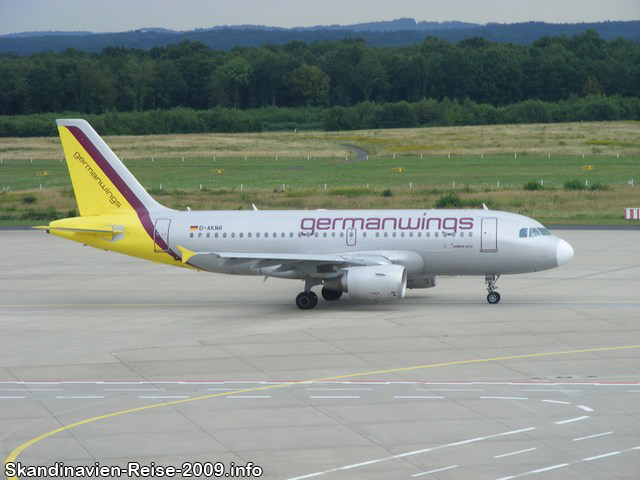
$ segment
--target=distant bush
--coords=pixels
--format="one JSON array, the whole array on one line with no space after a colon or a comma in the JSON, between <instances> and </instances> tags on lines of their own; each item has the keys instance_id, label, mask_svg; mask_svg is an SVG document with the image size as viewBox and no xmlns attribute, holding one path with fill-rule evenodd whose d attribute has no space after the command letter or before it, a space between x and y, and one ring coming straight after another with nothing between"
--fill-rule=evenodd
<instances>
[{"instance_id":1,"label":"distant bush","mask_svg":"<svg viewBox=\"0 0 640 480\"><path fill-rule=\"evenodd\" d=\"M25 204L31 204L36 202L37 200L37 198L33 195L26 195L22 197L22 202Z\"/></svg>"},{"instance_id":2,"label":"distant bush","mask_svg":"<svg viewBox=\"0 0 640 480\"><path fill-rule=\"evenodd\" d=\"M587 188L592 191L603 190L608 190L609 186L605 184L602 184L598 182L591 184L590 184Z\"/></svg>"},{"instance_id":3,"label":"distant bush","mask_svg":"<svg viewBox=\"0 0 640 480\"><path fill-rule=\"evenodd\" d=\"M576 179L572 180L570 180L564 183L564 189L567 190L583 190L586 188L584 183L580 180Z\"/></svg>"},{"instance_id":4,"label":"distant bush","mask_svg":"<svg viewBox=\"0 0 640 480\"><path fill-rule=\"evenodd\" d=\"M539 183L540 182L534 181L528 181L523 187L524 190L531 191L544 190L544 186Z\"/></svg>"},{"instance_id":5,"label":"distant bush","mask_svg":"<svg viewBox=\"0 0 640 480\"><path fill-rule=\"evenodd\" d=\"M382 191L381 195L384 197L391 197L393 194L391 190L392 189L386 189Z\"/></svg>"},{"instance_id":6,"label":"distant bush","mask_svg":"<svg viewBox=\"0 0 640 480\"><path fill-rule=\"evenodd\" d=\"M444 209L449 208L462 208L464 205L464 203L460 197L454 193L448 193L439 197L436 203L436 208L440 208Z\"/></svg>"}]
</instances>

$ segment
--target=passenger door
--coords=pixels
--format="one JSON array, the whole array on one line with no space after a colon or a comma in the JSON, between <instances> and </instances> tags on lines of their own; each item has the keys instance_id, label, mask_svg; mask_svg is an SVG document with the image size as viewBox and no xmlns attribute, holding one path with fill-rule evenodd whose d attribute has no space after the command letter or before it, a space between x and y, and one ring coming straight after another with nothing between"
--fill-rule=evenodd
<instances>
[{"instance_id":1,"label":"passenger door","mask_svg":"<svg viewBox=\"0 0 640 480\"><path fill-rule=\"evenodd\" d=\"M497 218L482 218L481 225L481 245L480 252L497 252L498 248L497 241L497 228L498 222Z\"/></svg>"}]
</instances>

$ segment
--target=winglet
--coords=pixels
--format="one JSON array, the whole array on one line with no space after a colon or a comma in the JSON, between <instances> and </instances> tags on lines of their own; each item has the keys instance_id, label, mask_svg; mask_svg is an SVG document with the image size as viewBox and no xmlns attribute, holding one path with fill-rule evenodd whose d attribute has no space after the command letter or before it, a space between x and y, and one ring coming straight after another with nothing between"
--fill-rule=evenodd
<instances>
[{"instance_id":1,"label":"winglet","mask_svg":"<svg viewBox=\"0 0 640 480\"><path fill-rule=\"evenodd\" d=\"M252 207L254 211L258 211L258 209L255 204L252 203Z\"/></svg>"},{"instance_id":2,"label":"winglet","mask_svg":"<svg viewBox=\"0 0 640 480\"><path fill-rule=\"evenodd\" d=\"M483 205L483 209L485 210L489 210L485 203L481 204Z\"/></svg>"},{"instance_id":3,"label":"winglet","mask_svg":"<svg viewBox=\"0 0 640 480\"><path fill-rule=\"evenodd\" d=\"M182 258L181 259L183 263L185 263L189 261L189 259L193 257L196 253L178 245L177 248L181 253L182 254Z\"/></svg>"}]
</instances>

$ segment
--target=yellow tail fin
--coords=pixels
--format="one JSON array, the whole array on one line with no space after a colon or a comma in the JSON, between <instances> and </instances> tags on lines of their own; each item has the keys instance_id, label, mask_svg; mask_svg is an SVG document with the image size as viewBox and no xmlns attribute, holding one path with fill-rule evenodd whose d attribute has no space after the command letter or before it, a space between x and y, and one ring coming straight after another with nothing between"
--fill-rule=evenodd
<instances>
[{"instance_id":1,"label":"yellow tail fin","mask_svg":"<svg viewBox=\"0 0 640 480\"><path fill-rule=\"evenodd\" d=\"M152 198L90 125L84 120L78 119L68 120L57 120L59 132L80 214L84 216L156 211L165 209Z\"/></svg>"}]
</instances>

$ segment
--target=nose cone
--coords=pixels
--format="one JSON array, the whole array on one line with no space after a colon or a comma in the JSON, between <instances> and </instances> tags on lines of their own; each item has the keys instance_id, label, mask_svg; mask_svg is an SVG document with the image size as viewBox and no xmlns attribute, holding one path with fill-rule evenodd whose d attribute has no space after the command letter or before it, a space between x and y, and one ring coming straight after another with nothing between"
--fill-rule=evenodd
<instances>
[{"instance_id":1,"label":"nose cone","mask_svg":"<svg viewBox=\"0 0 640 480\"><path fill-rule=\"evenodd\" d=\"M557 265L559 266L567 262L573 258L574 254L574 250L570 244L564 240L560 240L557 246L556 252L557 254Z\"/></svg>"}]
</instances>

